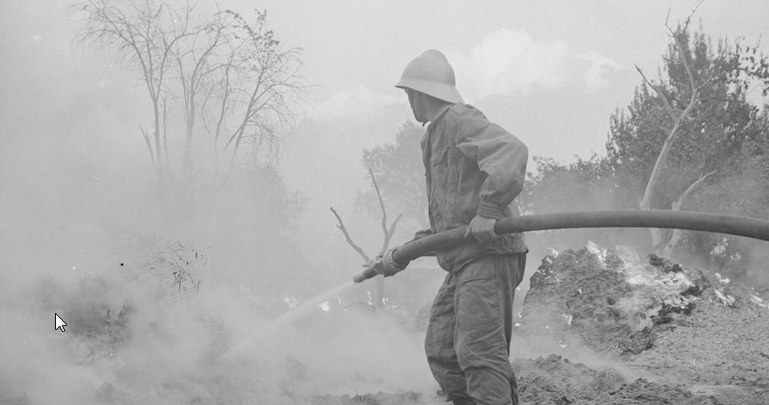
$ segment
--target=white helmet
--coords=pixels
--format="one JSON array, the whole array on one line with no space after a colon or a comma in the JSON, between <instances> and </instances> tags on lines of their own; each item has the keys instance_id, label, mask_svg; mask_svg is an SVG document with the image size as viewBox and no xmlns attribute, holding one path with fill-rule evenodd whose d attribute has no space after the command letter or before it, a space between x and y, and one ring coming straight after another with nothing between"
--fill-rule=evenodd
<instances>
[{"instance_id":1,"label":"white helmet","mask_svg":"<svg viewBox=\"0 0 769 405\"><path fill-rule=\"evenodd\" d=\"M443 53L434 49L426 51L408 64L404 70L400 80L394 87L406 89L410 89L450 103L465 103L455 86L455 78L454 71Z\"/></svg>"}]
</instances>

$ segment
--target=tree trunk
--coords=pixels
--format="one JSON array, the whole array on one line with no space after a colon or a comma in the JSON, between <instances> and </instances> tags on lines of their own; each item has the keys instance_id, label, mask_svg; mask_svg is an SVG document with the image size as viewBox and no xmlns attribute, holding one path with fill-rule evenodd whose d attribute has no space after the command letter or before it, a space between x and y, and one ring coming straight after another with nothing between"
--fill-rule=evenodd
<instances>
[{"instance_id":1,"label":"tree trunk","mask_svg":"<svg viewBox=\"0 0 769 405\"><path fill-rule=\"evenodd\" d=\"M159 102L157 97L153 97L152 101L153 105L154 121L154 129L155 151L156 151L155 156L157 160L157 163L159 180L163 181L162 180L164 176L164 171L162 155L163 147L162 149L161 140L160 115Z\"/></svg>"}]
</instances>

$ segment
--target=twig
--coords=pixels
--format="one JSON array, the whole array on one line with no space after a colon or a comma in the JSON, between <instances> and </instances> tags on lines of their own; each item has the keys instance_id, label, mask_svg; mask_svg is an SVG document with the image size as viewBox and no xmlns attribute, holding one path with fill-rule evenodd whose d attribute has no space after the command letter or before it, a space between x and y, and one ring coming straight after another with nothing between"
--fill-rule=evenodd
<instances>
[{"instance_id":1,"label":"twig","mask_svg":"<svg viewBox=\"0 0 769 405\"><path fill-rule=\"evenodd\" d=\"M706 179L717 172L714 170L706 174L689 186L685 192L681 196L676 204L678 209L682 208L685 201L693 192L700 188Z\"/></svg>"},{"instance_id":2,"label":"twig","mask_svg":"<svg viewBox=\"0 0 769 405\"><path fill-rule=\"evenodd\" d=\"M684 29L687 29L691 21L691 18L695 15L697 10L704 1L705 0L698 0L689 15L684 21ZM666 21L665 25L669 30L672 34L673 32L668 23L668 19L666 17ZM669 19L670 10L669 8L668 13L668 17Z\"/></svg>"},{"instance_id":3,"label":"twig","mask_svg":"<svg viewBox=\"0 0 769 405\"><path fill-rule=\"evenodd\" d=\"M143 137L145 141L145 143L150 154L152 163L153 164L153 168L157 171L157 166L156 161L150 141L148 131L143 128L143 126L139 125Z\"/></svg>"},{"instance_id":4,"label":"twig","mask_svg":"<svg viewBox=\"0 0 769 405\"><path fill-rule=\"evenodd\" d=\"M381 254L385 252L389 246L390 241L394 233L395 228L397 223L401 217L401 214L395 219L388 229L387 224L387 216L385 206L382 198L381 193L372 170L373 169L369 168L369 173L373 183L378 199L382 213L381 225L384 235L384 239L382 247L379 253Z\"/></svg>"},{"instance_id":5,"label":"twig","mask_svg":"<svg viewBox=\"0 0 769 405\"><path fill-rule=\"evenodd\" d=\"M378 199L382 213L382 218L381 225L386 237L388 232L386 224L387 222L387 216L386 211L381 194L380 190L376 181L375 177L371 168L369 168L368 171L372 180Z\"/></svg>"},{"instance_id":6,"label":"twig","mask_svg":"<svg viewBox=\"0 0 769 405\"><path fill-rule=\"evenodd\" d=\"M364 252L362 248L355 243L351 238L340 216L334 208L330 207L331 211L337 219L338 223L337 227L342 231L345 237L347 242L351 247L357 251L359 255L363 258L366 263L371 261L368 255Z\"/></svg>"},{"instance_id":7,"label":"twig","mask_svg":"<svg viewBox=\"0 0 769 405\"><path fill-rule=\"evenodd\" d=\"M636 69L642 77L645 83L651 87L661 98L663 102L665 110L671 118L675 121L677 117L674 112L673 108L665 94L661 90L661 89L650 82L645 75L641 69L636 65L635 67Z\"/></svg>"}]
</instances>

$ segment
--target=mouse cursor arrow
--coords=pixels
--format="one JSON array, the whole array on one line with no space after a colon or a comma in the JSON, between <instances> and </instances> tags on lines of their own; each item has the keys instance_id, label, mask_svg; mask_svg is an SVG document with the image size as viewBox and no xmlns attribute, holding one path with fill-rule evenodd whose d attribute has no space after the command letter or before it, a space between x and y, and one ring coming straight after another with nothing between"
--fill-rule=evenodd
<instances>
[{"instance_id":1,"label":"mouse cursor arrow","mask_svg":"<svg viewBox=\"0 0 769 405\"><path fill-rule=\"evenodd\" d=\"M65 332L65 328L64 327L68 325L55 313L55 330L60 330L61 332Z\"/></svg>"}]
</instances>

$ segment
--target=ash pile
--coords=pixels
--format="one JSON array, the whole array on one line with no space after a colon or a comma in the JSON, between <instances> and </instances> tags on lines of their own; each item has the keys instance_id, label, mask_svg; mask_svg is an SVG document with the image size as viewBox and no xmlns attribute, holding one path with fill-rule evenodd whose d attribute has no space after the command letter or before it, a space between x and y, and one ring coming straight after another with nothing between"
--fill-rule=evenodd
<instances>
[{"instance_id":1,"label":"ash pile","mask_svg":"<svg viewBox=\"0 0 769 405\"><path fill-rule=\"evenodd\" d=\"M764 292L733 282L710 270L685 267L653 255L643 258L626 246L607 250L590 242L585 248L578 250L550 251L530 280L530 288L525 297L522 311L516 317L515 338L526 344L546 345L541 352L556 354L535 359L517 359L513 361L518 377L523 403L629 403L769 404L769 307ZM586 365L579 363L580 358L590 358Z\"/></svg>"}]
</instances>

